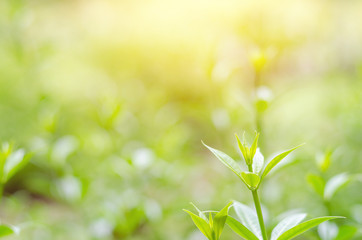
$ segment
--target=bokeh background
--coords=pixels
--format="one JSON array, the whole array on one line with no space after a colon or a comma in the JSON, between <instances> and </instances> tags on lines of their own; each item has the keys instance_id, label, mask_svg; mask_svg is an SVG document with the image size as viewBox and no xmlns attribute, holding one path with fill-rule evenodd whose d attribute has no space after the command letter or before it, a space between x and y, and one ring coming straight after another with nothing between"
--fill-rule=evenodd
<instances>
[{"instance_id":1,"label":"bokeh background","mask_svg":"<svg viewBox=\"0 0 362 240\"><path fill-rule=\"evenodd\" d=\"M219 210L233 199L249 204L252 200L248 191L239 180L202 146L201 140L241 161L234 135L246 132L246 138L251 141L255 130L261 131L260 146L266 159L276 152L306 142L305 146L297 151L281 171L276 171L262 186L261 193L270 232L278 215L289 209L303 209L312 217L330 214L346 216L347 220L339 220L338 225L362 226L362 183L357 179L335 194L328 209L319 195L313 191L307 180L308 173L319 174L318 161L326 152L331 152L331 166L321 174L327 179L339 173L358 174L362 169L362 2L355 0L257 0L182 0L1 0L0 5L0 141L12 141L33 154L29 163L6 184L0 208L1 222L21 227L21 234L6 239L57 239L196 240L203 238L182 208L192 209L188 202L193 202L202 209ZM321 239L316 229L299 239ZM227 227L224 234L224 239L239 239ZM360 229L352 239L362 239Z\"/></svg>"}]
</instances>

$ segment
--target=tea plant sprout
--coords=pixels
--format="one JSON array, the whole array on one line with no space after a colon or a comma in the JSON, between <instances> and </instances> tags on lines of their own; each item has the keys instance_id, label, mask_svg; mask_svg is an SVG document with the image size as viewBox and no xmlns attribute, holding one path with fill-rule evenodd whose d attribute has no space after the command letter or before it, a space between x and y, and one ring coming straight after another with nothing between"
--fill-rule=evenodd
<instances>
[{"instance_id":1,"label":"tea plant sprout","mask_svg":"<svg viewBox=\"0 0 362 240\"><path fill-rule=\"evenodd\" d=\"M203 143L221 162L236 174L247 187L251 191L255 207L255 211L247 206L241 203L235 201L232 206L240 219L240 222L231 216L227 216L226 223L232 230L243 238L249 240L268 240L269 238L265 226L258 190L262 182L270 171L288 155L302 145L290 149L279 154L266 164L264 164L264 158L258 148L258 143L259 133L256 133L254 140L250 148L244 138L242 143L236 134L237 142L248 169L244 170L237 162L225 153L219 150L213 148ZM273 230L271 234L271 240L288 240L298 236L308 230L316 226L325 221L337 218L343 218L336 216L327 216L315 218L304 222L302 222L307 215L303 213L299 213L288 217L279 222ZM228 213L229 204L222 210L216 214L214 220L210 214L209 220L207 220L203 212L197 209L199 213L199 216L187 211L190 215L196 225L205 236L210 240L219 240L221 225L217 225L218 227L217 235L213 235L214 229L214 224L216 216L223 216Z\"/></svg>"},{"instance_id":2,"label":"tea plant sprout","mask_svg":"<svg viewBox=\"0 0 362 240\"><path fill-rule=\"evenodd\" d=\"M198 215L195 214L189 211L184 209L184 211L188 213L191 217L193 221L195 224L204 235L210 240L217 240L219 239L224 227L226 221L228 216L228 212L229 208L232 203L231 201L227 206L224 207L221 211L217 212L216 212L215 216L212 216L213 212L211 211L200 211L195 205L191 203L197 211ZM207 217L207 212L209 216Z\"/></svg>"}]
</instances>

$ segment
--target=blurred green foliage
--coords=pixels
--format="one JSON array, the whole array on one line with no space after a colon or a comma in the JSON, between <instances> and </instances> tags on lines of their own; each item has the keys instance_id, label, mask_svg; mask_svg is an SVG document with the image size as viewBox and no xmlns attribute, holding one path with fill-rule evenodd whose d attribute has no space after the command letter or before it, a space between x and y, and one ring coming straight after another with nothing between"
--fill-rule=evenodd
<instances>
[{"instance_id":1,"label":"blurred green foliage","mask_svg":"<svg viewBox=\"0 0 362 240\"><path fill-rule=\"evenodd\" d=\"M148 239L202 239L182 209L192 200L203 209L221 209L228 198L251 203L250 195L242 195L241 186L200 144L201 139L232 154L232 158L241 160L232 137L234 133L261 131L260 145L265 156L276 156L272 151L305 142L306 146L294 156L284 173L279 173L263 187L262 199L271 216L281 214L283 210L303 206L315 216L326 214L326 209L306 182L306 173L316 173L315 154L326 149L335 149L331 165L323 174L326 180L341 172L358 175L362 168L362 108L362 30L360 26L362 5L360 1L283 0L271 1L208 1L144 0L138 1L94 0L88 1L2 0L0 4L0 140L12 142L34 154L29 163L10 179L5 187L0 209L0 222L18 226L21 230L18 235L11 235L7 239L125 239L129 240ZM342 225L362 225L362 194L360 181L355 181L336 193L330 203L335 215L347 216ZM317 239L317 231L309 233L309 239ZM226 230L224 238L236 236ZM362 237L360 228L356 239Z\"/></svg>"}]
</instances>

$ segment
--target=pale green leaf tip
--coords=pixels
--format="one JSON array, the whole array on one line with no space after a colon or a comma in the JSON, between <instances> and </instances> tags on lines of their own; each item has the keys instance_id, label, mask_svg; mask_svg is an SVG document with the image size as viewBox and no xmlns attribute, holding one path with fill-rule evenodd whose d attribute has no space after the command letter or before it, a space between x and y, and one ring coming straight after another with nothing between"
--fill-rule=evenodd
<instances>
[{"instance_id":1,"label":"pale green leaf tip","mask_svg":"<svg viewBox=\"0 0 362 240\"><path fill-rule=\"evenodd\" d=\"M327 221L335 219L346 219L346 217L342 216L323 216L321 217L316 217L319 218L329 218L329 219L325 221Z\"/></svg>"},{"instance_id":2,"label":"pale green leaf tip","mask_svg":"<svg viewBox=\"0 0 362 240\"><path fill-rule=\"evenodd\" d=\"M205 144L203 140L201 140L201 142L205 147L209 148L209 146Z\"/></svg>"},{"instance_id":3,"label":"pale green leaf tip","mask_svg":"<svg viewBox=\"0 0 362 240\"><path fill-rule=\"evenodd\" d=\"M301 144L295 147L296 148L302 147L303 146L307 144L305 143L301 143Z\"/></svg>"},{"instance_id":4,"label":"pale green leaf tip","mask_svg":"<svg viewBox=\"0 0 362 240\"><path fill-rule=\"evenodd\" d=\"M347 217L341 216L331 216L329 217L336 218L340 218L345 219Z\"/></svg>"},{"instance_id":5,"label":"pale green leaf tip","mask_svg":"<svg viewBox=\"0 0 362 240\"><path fill-rule=\"evenodd\" d=\"M303 143L299 145L288 150L285 151L293 151L305 145L307 143Z\"/></svg>"},{"instance_id":6,"label":"pale green leaf tip","mask_svg":"<svg viewBox=\"0 0 362 240\"><path fill-rule=\"evenodd\" d=\"M196 205L191 202L188 203L193 206L199 213L200 211L196 206Z\"/></svg>"},{"instance_id":7,"label":"pale green leaf tip","mask_svg":"<svg viewBox=\"0 0 362 240\"><path fill-rule=\"evenodd\" d=\"M234 200L232 200L226 205L229 209L234 202Z\"/></svg>"}]
</instances>

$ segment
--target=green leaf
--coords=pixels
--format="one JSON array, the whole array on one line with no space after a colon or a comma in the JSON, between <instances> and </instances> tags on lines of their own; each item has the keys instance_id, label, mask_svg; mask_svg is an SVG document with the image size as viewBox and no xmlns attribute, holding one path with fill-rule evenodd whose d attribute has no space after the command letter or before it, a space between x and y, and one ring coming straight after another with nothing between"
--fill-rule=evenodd
<instances>
[{"instance_id":1,"label":"green leaf","mask_svg":"<svg viewBox=\"0 0 362 240\"><path fill-rule=\"evenodd\" d=\"M184 211L188 213L192 219L194 223L198 228L209 240L213 240L212 235L212 231L209 225L205 220L200 217L189 211L184 209Z\"/></svg>"},{"instance_id":2,"label":"green leaf","mask_svg":"<svg viewBox=\"0 0 362 240\"><path fill-rule=\"evenodd\" d=\"M321 171L324 172L329 168L331 163L332 155L333 152L329 150L330 151L326 151L326 153L322 156L318 158L317 159L317 163Z\"/></svg>"},{"instance_id":3,"label":"green leaf","mask_svg":"<svg viewBox=\"0 0 362 240\"><path fill-rule=\"evenodd\" d=\"M302 223L288 230L281 235L277 240L288 240L293 238L303 233L325 221L338 218L342 218L344 217L328 216L326 217L321 217L312 219Z\"/></svg>"},{"instance_id":4,"label":"green leaf","mask_svg":"<svg viewBox=\"0 0 362 240\"><path fill-rule=\"evenodd\" d=\"M229 156L221 151L218 150L210 147L208 146L203 142L202 142L204 146L208 148L223 164L233 171L236 175L240 176L240 174L242 170L240 166Z\"/></svg>"},{"instance_id":5,"label":"green leaf","mask_svg":"<svg viewBox=\"0 0 362 240\"><path fill-rule=\"evenodd\" d=\"M260 134L256 132L256 136L255 136L254 140L250 149L250 158L253 159L257 149L258 139Z\"/></svg>"},{"instance_id":6,"label":"green leaf","mask_svg":"<svg viewBox=\"0 0 362 240\"><path fill-rule=\"evenodd\" d=\"M207 221L208 221L208 220L205 214L203 213L205 212L203 212L196 207L196 205L195 205L191 202L189 203L196 209L199 214L200 217Z\"/></svg>"},{"instance_id":7,"label":"green leaf","mask_svg":"<svg viewBox=\"0 0 362 240\"><path fill-rule=\"evenodd\" d=\"M259 240L259 238L254 235L250 230L241 223L235 219L229 216L228 215L226 223L229 227L236 233L242 237L248 240Z\"/></svg>"},{"instance_id":8,"label":"green leaf","mask_svg":"<svg viewBox=\"0 0 362 240\"><path fill-rule=\"evenodd\" d=\"M250 159L248 151L248 147L246 147L244 146L245 142L245 132L244 135L244 143L241 143L241 142L238 136L236 135L238 134L235 134L238 144L240 151L241 151L245 161L247 165L250 165Z\"/></svg>"},{"instance_id":9,"label":"green leaf","mask_svg":"<svg viewBox=\"0 0 362 240\"><path fill-rule=\"evenodd\" d=\"M0 237L6 236L11 234L15 233L14 229L12 227L5 225L0 225Z\"/></svg>"},{"instance_id":10,"label":"green leaf","mask_svg":"<svg viewBox=\"0 0 362 240\"><path fill-rule=\"evenodd\" d=\"M6 142L2 144L0 151L0 180L3 184L4 174L4 166L6 162L6 160L9 156L11 153L13 148L13 144Z\"/></svg>"},{"instance_id":11,"label":"green leaf","mask_svg":"<svg viewBox=\"0 0 362 240\"><path fill-rule=\"evenodd\" d=\"M350 175L346 173L342 173L333 177L326 183L324 191L324 197L326 200L330 200L338 190L340 190L342 187L347 185L351 180L352 179Z\"/></svg>"},{"instance_id":12,"label":"green leaf","mask_svg":"<svg viewBox=\"0 0 362 240\"><path fill-rule=\"evenodd\" d=\"M252 167L253 173L257 174L258 175L259 175L263 167L264 163L264 157L261 153L259 147L256 151L255 155L254 155Z\"/></svg>"},{"instance_id":13,"label":"green leaf","mask_svg":"<svg viewBox=\"0 0 362 240\"><path fill-rule=\"evenodd\" d=\"M300 147L304 145L305 144L302 144L298 146L284 152L280 154L275 157L269 162L265 168L261 178L262 179L269 173L272 168L273 168L283 159L289 154L293 151Z\"/></svg>"},{"instance_id":14,"label":"green leaf","mask_svg":"<svg viewBox=\"0 0 362 240\"><path fill-rule=\"evenodd\" d=\"M219 212L215 215L214 220L214 229L217 240L219 238L222 232L228 215L228 211L230 206L232 203L233 202L230 202Z\"/></svg>"},{"instance_id":15,"label":"green leaf","mask_svg":"<svg viewBox=\"0 0 362 240\"><path fill-rule=\"evenodd\" d=\"M295 214L287 217L280 222L278 224L272 231L271 240L275 240L279 238L278 237L286 231L290 229L300 223L306 216L306 214L304 213L298 213L300 214Z\"/></svg>"},{"instance_id":16,"label":"green leaf","mask_svg":"<svg viewBox=\"0 0 362 240\"><path fill-rule=\"evenodd\" d=\"M5 183L17 172L27 164L30 159L30 155L29 154L25 154L25 150L21 149L19 149L11 154L6 160L3 171L4 171L3 174L2 182Z\"/></svg>"},{"instance_id":17,"label":"green leaf","mask_svg":"<svg viewBox=\"0 0 362 240\"><path fill-rule=\"evenodd\" d=\"M13 143L6 142L2 144L0 152L7 158L11 153L13 149Z\"/></svg>"},{"instance_id":18,"label":"green leaf","mask_svg":"<svg viewBox=\"0 0 362 240\"><path fill-rule=\"evenodd\" d=\"M247 172L242 172L241 175L247 185L249 189L254 190L258 188L260 181L260 177L257 175L253 173Z\"/></svg>"},{"instance_id":19,"label":"green leaf","mask_svg":"<svg viewBox=\"0 0 362 240\"><path fill-rule=\"evenodd\" d=\"M234 202L233 206L234 206L235 211L242 224L250 230L256 236L260 239L262 239L262 236L259 224L258 218L256 214L256 211L245 205L239 202Z\"/></svg>"},{"instance_id":20,"label":"green leaf","mask_svg":"<svg viewBox=\"0 0 362 240\"><path fill-rule=\"evenodd\" d=\"M340 227L339 230L337 237L333 240L349 240L353 238L353 237L356 233L358 229L357 227L348 225L344 225Z\"/></svg>"},{"instance_id":21,"label":"green leaf","mask_svg":"<svg viewBox=\"0 0 362 240\"><path fill-rule=\"evenodd\" d=\"M211 231L213 232L213 221L212 214L213 213L209 212L209 220L208 220Z\"/></svg>"},{"instance_id":22,"label":"green leaf","mask_svg":"<svg viewBox=\"0 0 362 240\"><path fill-rule=\"evenodd\" d=\"M252 163L252 159L250 157L250 149L247 147L245 147L247 158L246 162L248 164L246 165L251 165Z\"/></svg>"},{"instance_id":23,"label":"green leaf","mask_svg":"<svg viewBox=\"0 0 362 240\"><path fill-rule=\"evenodd\" d=\"M316 192L321 196L323 197L325 185L325 181L324 180L321 176L313 174L309 174L307 177L307 180L308 182L315 191Z\"/></svg>"}]
</instances>

